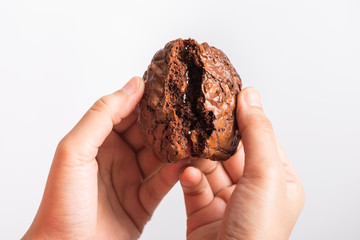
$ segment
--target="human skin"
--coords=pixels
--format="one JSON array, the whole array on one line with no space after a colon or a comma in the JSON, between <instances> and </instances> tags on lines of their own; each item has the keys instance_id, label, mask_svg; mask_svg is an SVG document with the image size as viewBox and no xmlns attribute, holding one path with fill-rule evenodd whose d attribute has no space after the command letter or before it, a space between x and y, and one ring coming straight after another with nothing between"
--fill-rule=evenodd
<instances>
[{"instance_id":1,"label":"human skin","mask_svg":"<svg viewBox=\"0 0 360 240\"><path fill-rule=\"evenodd\" d=\"M288 239L304 202L304 194L300 180L274 135L270 123L264 115L257 95L245 94L254 89L245 89L239 94L237 113L238 125L243 138L236 155L222 163L203 159L194 161L189 165L189 161L172 164L162 162L153 154L151 149L146 148L138 129L136 107L142 96L144 89L144 81L136 76L128 82L123 89L102 98L93 105L79 122L60 142L57 147L40 207L32 224L23 239L137 239L159 203L180 177L183 189L188 220L187 239ZM244 99L251 100L249 106Z\"/></svg>"},{"instance_id":2,"label":"human skin","mask_svg":"<svg viewBox=\"0 0 360 240\"><path fill-rule=\"evenodd\" d=\"M187 167L179 178L183 189L187 215L187 239L244 239L279 240L288 239L304 204L304 190L301 182L292 164L275 136L272 126L263 111L259 94L254 88L247 88L242 90L237 99L237 122L242 138L237 153L225 162L212 162L206 159L194 161L192 166Z\"/></svg>"},{"instance_id":3,"label":"human skin","mask_svg":"<svg viewBox=\"0 0 360 240\"><path fill-rule=\"evenodd\" d=\"M137 114L135 109L143 94L145 84L141 78L135 77L127 83L123 89L100 99L91 107L79 122L59 143L55 154L40 207L32 224L23 239L137 239L159 203L164 196L178 180L179 174L183 169L184 163L172 164L164 163L154 156L151 150L144 147L144 143L137 127Z\"/></svg>"}]
</instances>

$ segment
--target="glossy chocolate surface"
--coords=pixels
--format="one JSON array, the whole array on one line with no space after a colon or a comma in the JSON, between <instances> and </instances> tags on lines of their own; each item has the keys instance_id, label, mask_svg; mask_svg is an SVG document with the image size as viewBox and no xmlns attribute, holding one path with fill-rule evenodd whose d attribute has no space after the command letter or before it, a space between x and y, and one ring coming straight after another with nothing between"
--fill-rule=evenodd
<instances>
[{"instance_id":1,"label":"glossy chocolate surface","mask_svg":"<svg viewBox=\"0 0 360 240\"><path fill-rule=\"evenodd\" d=\"M199 45L194 39L177 39L166 44L166 46L155 54L148 68L143 77L145 81L145 90L144 95L139 105L139 128L147 146L151 147L158 157L164 161L176 162L182 159L197 158L207 158L213 160L222 161L226 160L235 153L240 139L235 117L236 98L241 89L241 79L224 53L220 50L205 43Z\"/></svg>"}]
</instances>

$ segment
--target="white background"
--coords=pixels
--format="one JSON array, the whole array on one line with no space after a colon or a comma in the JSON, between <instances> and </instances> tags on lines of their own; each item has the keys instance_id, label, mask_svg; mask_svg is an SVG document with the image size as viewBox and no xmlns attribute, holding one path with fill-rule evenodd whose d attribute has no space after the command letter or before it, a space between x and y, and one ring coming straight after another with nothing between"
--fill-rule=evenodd
<instances>
[{"instance_id":1,"label":"white background","mask_svg":"<svg viewBox=\"0 0 360 240\"><path fill-rule=\"evenodd\" d=\"M29 226L38 208L55 148L59 140L65 135L97 98L120 88L133 75L142 75L155 52L167 42L180 37L191 37L201 42L205 41L223 50L228 56L242 78L244 86L254 86L261 92L265 110L272 122L280 140L302 178L306 192L306 204L290 239L360 239L360 82L360 2L355 0L249 1L119 1L58 1L40 0L24 1L0 0L0 9L0 206L0 239L19 239ZM185 217L181 188L177 185L164 200L147 226L141 239L185 239Z\"/></svg>"}]
</instances>

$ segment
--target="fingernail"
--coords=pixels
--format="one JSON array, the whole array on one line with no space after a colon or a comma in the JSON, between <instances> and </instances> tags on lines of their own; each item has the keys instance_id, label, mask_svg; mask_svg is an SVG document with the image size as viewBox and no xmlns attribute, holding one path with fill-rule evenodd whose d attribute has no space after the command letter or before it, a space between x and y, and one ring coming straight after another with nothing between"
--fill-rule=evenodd
<instances>
[{"instance_id":1,"label":"fingernail","mask_svg":"<svg viewBox=\"0 0 360 240\"><path fill-rule=\"evenodd\" d=\"M139 78L137 77L133 77L132 79L127 82L125 86L121 89L123 91L129 95L130 95L137 91L137 90L139 86Z\"/></svg>"},{"instance_id":2,"label":"fingernail","mask_svg":"<svg viewBox=\"0 0 360 240\"><path fill-rule=\"evenodd\" d=\"M254 89L248 89L248 90L245 96L245 102L249 105L251 106L262 107L261 102L261 100L260 95L258 91Z\"/></svg>"}]
</instances>

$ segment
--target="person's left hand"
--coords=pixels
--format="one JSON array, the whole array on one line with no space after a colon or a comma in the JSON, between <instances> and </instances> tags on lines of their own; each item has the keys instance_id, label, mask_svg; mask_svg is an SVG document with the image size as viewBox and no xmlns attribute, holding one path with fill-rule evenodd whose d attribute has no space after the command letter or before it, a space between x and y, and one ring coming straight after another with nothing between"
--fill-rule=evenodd
<instances>
[{"instance_id":1,"label":"person's left hand","mask_svg":"<svg viewBox=\"0 0 360 240\"><path fill-rule=\"evenodd\" d=\"M146 148L138 130L136 106L142 97L144 89L144 81L140 78L134 77L120 90L97 101L70 132L62 139L57 148L46 186L42 202L33 223L23 239L135 239L139 237L145 225L150 219L155 209L162 199L177 181L184 164L180 163L174 164L163 163L154 155L151 149Z\"/></svg>"}]
</instances>

